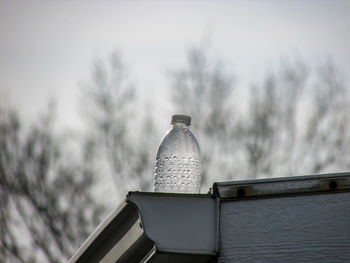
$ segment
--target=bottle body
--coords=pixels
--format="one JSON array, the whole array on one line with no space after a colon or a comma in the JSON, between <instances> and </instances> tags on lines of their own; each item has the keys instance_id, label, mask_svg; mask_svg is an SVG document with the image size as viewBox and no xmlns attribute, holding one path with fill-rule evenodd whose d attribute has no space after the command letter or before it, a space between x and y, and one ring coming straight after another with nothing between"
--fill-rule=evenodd
<instances>
[{"instance_id":1,"label":"bottle body","mask_svg":"<svg viewBox=\"0 0 350 263\"><path fill-rule=\"evenodd\" d=\"M154 191L159 192L195 193L199 193L201 180L200 173L200 163L201 157L199 145L195 137L189 129L189 126L182 123L173 123L173 128L168 131L164 137L158 149L156 160L154 184Z\"/></svg>"}]
</instances>

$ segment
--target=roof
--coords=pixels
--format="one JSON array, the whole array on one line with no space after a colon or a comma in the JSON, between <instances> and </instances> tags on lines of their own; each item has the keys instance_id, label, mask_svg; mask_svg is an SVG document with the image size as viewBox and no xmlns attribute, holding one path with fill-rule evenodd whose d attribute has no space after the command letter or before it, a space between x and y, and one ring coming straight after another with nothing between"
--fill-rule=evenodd
<instances>
[{"instance_id":1,"label":"roof","mask_svg":"<svg viewBox=\"0 0 350 263\"><path fill-rule=\"evenodd\" d=\"M336 208L339 213L345 213L344 202L348 196L350 188L350 173L337 173L317 175L222 182L215 182L209 194L186 194L135 192L129 192L124 202L103 221L72 257L69 262L132 262L148 262L152 263L163 262L216 262L220 251L224 255L227 251L238 254L231 246L236 247L237 238L247 238L247 244L256 244L257 240L264 240L263 236L258 235L260 229L249 228L258 239L252 239L246 232L246 222L250 221L253 227L254 219L259 226L259 205L255 205L255 202L235 202L250 199L264 201L263 213L265 208L271 206L272 215L278 206L273 205L278 196L291 197L278 202L280 207L286 206L293 210L292 214L308 221L307 213L304 212L300 214L288 202L294 203L301 202L300 207L312 205L316 201L308 202L299 196L309 196L313 200L317 200L312 196L324 196L320 193L339 193L339 195L332 195L332 199L342 198ZM277 234L277 238L282 231L286 236L292 237L296 228L288 232L282 225ZM285 222L277 218L284 215L278 212L269 224L276 226L276 222ZM344 229L348 227L348 221L337 220L334 224ZM320 204L320 209L317 218L321 215L325 218L328 210L324 210L324 206ZM246 245L246 250L240 248L239 252L246 251L249 255L250 247ZM219 241L219 227L223 228L220 235L223 240ZM314 237L320 235L314 227ZM254 205L254 209L250 211L248 205ZM317 220L313 220L313 224L317 224ZM223 246L219 250L219 242ZM343 197L342 192L346 193L346 197ZM226 225L232 226L225 230ZM254 216L254 211L258 211Z\"/></svg>"}]
</instances>

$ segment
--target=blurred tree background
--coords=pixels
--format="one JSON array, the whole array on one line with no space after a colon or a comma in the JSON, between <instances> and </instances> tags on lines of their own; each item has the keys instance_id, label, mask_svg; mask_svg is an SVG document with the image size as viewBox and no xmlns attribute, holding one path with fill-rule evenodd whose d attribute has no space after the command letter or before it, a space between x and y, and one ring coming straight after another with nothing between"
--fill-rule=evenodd
<instances>
[{"instance_id":1,"label":"blurred tree background","mask_svg":"<svg viewBox=\"0 0 350 263\"><path fill-rule=\"evenodd\" d=\"M1 108L0 115L0 215L0 262L65 262L102 219L105 209L103 205L97 203L91 193L91 189L94 183L96 171L94 169L94 153L90 144L82 144L82 156L73 156L68 144L71 138L59 136L54 128L54 115L50 112L44 115L37 123L33 123L26 131L21 128L21 121L16 113L8 109Z\"/></svg>"},{"instance_id":2,"label":"blurred tree background","mask_svg":"<svg viewBox=\"0 0 350 263\"><path fill-rule=\"evenodd\" d=\"M55 127L54 114L49 110L38 122L23 130L21 117L14 110L1 106L0 111L0 221L1 239L0 262L65 262L116 204L97 198L94 188L101 177L107 178L114 184L119 200L130 190L152 191L155 150L165 131L159 130L157 116L152 113L153 100L147 105L143 105L120 54L116 52L110 55L107 60L99 60L94 63L90 79L84 81L82 92L82 110L86 126L84 133L77 136L68 136ZM260 82L254 83L245 91L249 96L247 101L237 94L239 76L227 70L223 60L210 56L205 47L195 47L188 50L186 67L173 69L169 75L169 97L163 99L172 105L173 112L192 116L192 129L200 144L202 153L202 192L207 192L214 181L274 177L343 171L350 169L349 96L349 87L345 86L340 73L331 62L326 62L317 68L305 64L301 58L287 58L282 60L275 71L271 70Z\"/></svg>"}]
</instances>

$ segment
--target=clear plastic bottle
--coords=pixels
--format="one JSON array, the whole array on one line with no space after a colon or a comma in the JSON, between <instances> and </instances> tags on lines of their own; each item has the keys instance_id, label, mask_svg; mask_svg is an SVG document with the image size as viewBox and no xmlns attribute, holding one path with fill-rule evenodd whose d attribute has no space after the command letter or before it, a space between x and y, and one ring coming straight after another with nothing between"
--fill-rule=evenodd
<instances>
[{"instance_id":1,"label":"clear plastic bottle","mask_svg":"<svg viewBox=\"0 0 350 263\"><path fill-rule=\"evenodd\" d=\"M201 157L199 145L195 137L189 129L191 122L191 117L184 115L173 115L171 123L174 126L165 135L158 149L155 168L154 188L155 192L166 192L189 193L199 193L201 180L200 173L200 163Z\"/></svg>"}]
</instances>

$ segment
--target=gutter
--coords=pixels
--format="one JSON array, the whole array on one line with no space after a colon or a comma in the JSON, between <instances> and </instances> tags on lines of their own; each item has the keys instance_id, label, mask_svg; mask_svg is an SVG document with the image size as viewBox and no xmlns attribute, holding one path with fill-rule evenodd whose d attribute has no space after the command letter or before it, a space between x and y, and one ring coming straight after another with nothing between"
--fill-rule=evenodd
<instances>
[{"instance_id":1,"label":"gutter","mask_svg":"<svg viewBox=\"0 0 350 263\"><path fill-rule=\"evenodd\" d=\"M98 226L91 236L87 239L69 261L70 263L91 262L99 262L104 263L117 262L209 262L217 257L218 251L218 232L219 218L217 206L219 202L209 194L181 194L129 192L124 202Z\"/></svg>"}]
</instances>

